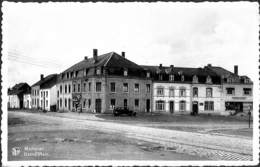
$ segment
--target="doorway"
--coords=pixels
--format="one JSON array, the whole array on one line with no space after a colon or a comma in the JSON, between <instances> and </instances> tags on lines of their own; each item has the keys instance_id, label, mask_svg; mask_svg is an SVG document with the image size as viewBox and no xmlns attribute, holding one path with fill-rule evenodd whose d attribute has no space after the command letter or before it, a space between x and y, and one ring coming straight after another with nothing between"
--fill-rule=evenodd
<instances>
[{"instance_id":1,"label":"doorway","mask_svg":"<svg viewBox=\"0 0 260 167\"><path fill-rule=\"evenodd\" d=\"M150 99L147 99L146 102L146 111L149 112L150 112Z\"/></svg>"},{"instance_id":2,"label":"doorway","mask_svg":"<svg viewBox=\"0 0 260 167\"><path fill-rule=\"evenodd\" d=\"M101 99L96 99L95 108L96 109L96 113L101 113L101 108L102 110L101 105Z\"/></svg>"},{"instance_id":3,"label":"doorway","mask_svg":"<svg viewBox=\"0 0 260 167\"><path fill-rule=\"evenodd\" d=\"M170 101L169 104L169 109L170 113L174 113L174 101Z\"/></svg>"},{"instance_id":4,"label":"doorway","mask_svg":"<svg viewBox=\"0 0 260 167\"><path fill-rule=\"evenodd\" d=\"M124 99L124 108L127 108L127 99Z\"/></svg>"},{"instance_id":5,"label":"doorway","mask_svg":"<svg viewBox=\"0 0 260 167\"><path fill-rule=\"evenodd\" d=\"M197 115L198 113L198 101L197 103L196 101L192 103L192 111L194 115Z\"/></svg>"}]
</instances>

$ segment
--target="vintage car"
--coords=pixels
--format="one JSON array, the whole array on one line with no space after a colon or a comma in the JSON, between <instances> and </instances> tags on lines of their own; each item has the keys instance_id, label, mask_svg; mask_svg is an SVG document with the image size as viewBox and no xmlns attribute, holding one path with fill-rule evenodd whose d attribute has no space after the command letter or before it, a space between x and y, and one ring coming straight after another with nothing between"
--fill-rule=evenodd
<instances>
[{"instance_id":1,"label":"vintage car","mask_svg":"<svg viewBox=\"0 0 260 167\"><path fill-rule=\"evenodd\" d=\"M127 107L115 107L113 110L113 115L116 116L125 115L132 116L136 116L136 112L133 111L128 109Z\"/></svg>"}]
</instances>

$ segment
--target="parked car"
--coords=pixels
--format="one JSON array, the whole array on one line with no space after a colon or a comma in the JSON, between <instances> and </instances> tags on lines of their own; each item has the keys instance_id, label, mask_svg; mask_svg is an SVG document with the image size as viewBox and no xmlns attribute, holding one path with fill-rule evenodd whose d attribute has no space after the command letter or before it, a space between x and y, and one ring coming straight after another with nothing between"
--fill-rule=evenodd
<instances>
[{"instance_id":1,"label":"parked car","mask_svg":"<svg viewBox=\"0 0 260 167\"><path fill-rule=\"evenodd\" d=\"M132 116L136 116L136 112L133 111L128 109L129 108L123 107L115 107L113 110L113 115L116 116L125 115Z\"/></svg>"}]
</instances>

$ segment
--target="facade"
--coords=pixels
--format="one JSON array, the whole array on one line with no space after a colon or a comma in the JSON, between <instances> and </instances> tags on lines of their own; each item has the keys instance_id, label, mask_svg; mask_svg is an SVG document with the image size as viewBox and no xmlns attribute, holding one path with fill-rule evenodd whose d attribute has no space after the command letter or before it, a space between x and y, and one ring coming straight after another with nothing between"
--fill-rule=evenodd
<instances>
[{"instance_id":1,"label":"facade","mask_svg":"<svg viewBox=\"0 0 260 167\"><path fill-rule=\"evenodd\" d=\"M93 58L84 57L84 60L74 65L60 74L59 76L57 97L60 111L74 111L78 110L84 112L107 113L111 113L114 107L125 107L138 112L151 111L152 102L151 97L152 92L151 89L152 84L151 79L146 73L146 71L140 66L125 58L125 53L122 51L122 55L112 52L98 56L98 52L95 48L93 51Z\"/></svg>"},{"instance_id":2,"label":"facade","mask_svg":"<svg viewBox=\"0 0 260 167\"><path fill-rule=\"evenodd\" d=\"M56 110L57 100L57 89L56 85L57 81L57 74L51 74L44 78L44 77L42 74L40 81L36 82L32 87L31 95L32 101L32 108L37 109L45 110L50 111L54 111Z\"/></svg>"},{"instance_id":3,"label":"facade","mask_svg":"<svg viewBox=\"0 0 260 167\"><path fill-rule=\"evenodd\" d=\"M20 83L18 84L17 84L10 89L8 89L8 108L17 109L21 109L25 107L24 104L24 94L28 92L29 90L30 92L30 86L26 83Z\"/></svg>"},{"instance_id":4,"label":"facade","mask_svg":"<svg viewBox=\"0 0 260 167\"><path fill-rule=\"evenodd\" d=\"M23 98L23 103L25 104L23 104L25 109L31 109L32 107L31 93L31 89L28 90L28 91L24 93Z\"/></svg>"},{"instance_id":5,"label":"facade","mask_svg":"<svg viewBox=\"0 0 260 167\"><path fill-rule=\"evenodd\" d=\"M207 66L207 68L213 71L220 76L221 76L221 93L222 91L221 98L221 110L225 112L230 111L245 112L252 111L253 107L253 82L246 76L239 76L238 73L238 66L234 66L234 72L231 72L221 67L216 67L209 65L211 66Z\"/></svg>"}]
</instances>

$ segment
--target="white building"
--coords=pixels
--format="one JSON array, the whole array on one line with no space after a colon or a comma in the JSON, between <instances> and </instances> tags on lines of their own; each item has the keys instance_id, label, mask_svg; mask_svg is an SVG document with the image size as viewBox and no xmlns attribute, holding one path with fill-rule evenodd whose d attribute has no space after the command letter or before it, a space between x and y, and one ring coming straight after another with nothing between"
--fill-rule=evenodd
<instances>
[{"instance_id":1,"label":"white building","mask_svg":"<svg viewBox=\"0 0 260 167\"><path fill-rule=\"evenodd\" d=\"M28 92L23 95L24 108L29 109L33 108L32 107L32 103L31 92Z\"/></svg>"},{"instance_id":2,"label":"white building","mask_svg":"<svg viewBox=\"0 0 260 167\"><path fill-rule=\"evenodd\" d=\"M8 108L19 109L21 109L25 107L24 104L23 100L24 98L24 94L30 92L30 86L26 83L20 83L18 84L17 84L10 89L8 89Z\"/></svg>"}]
</instances>

